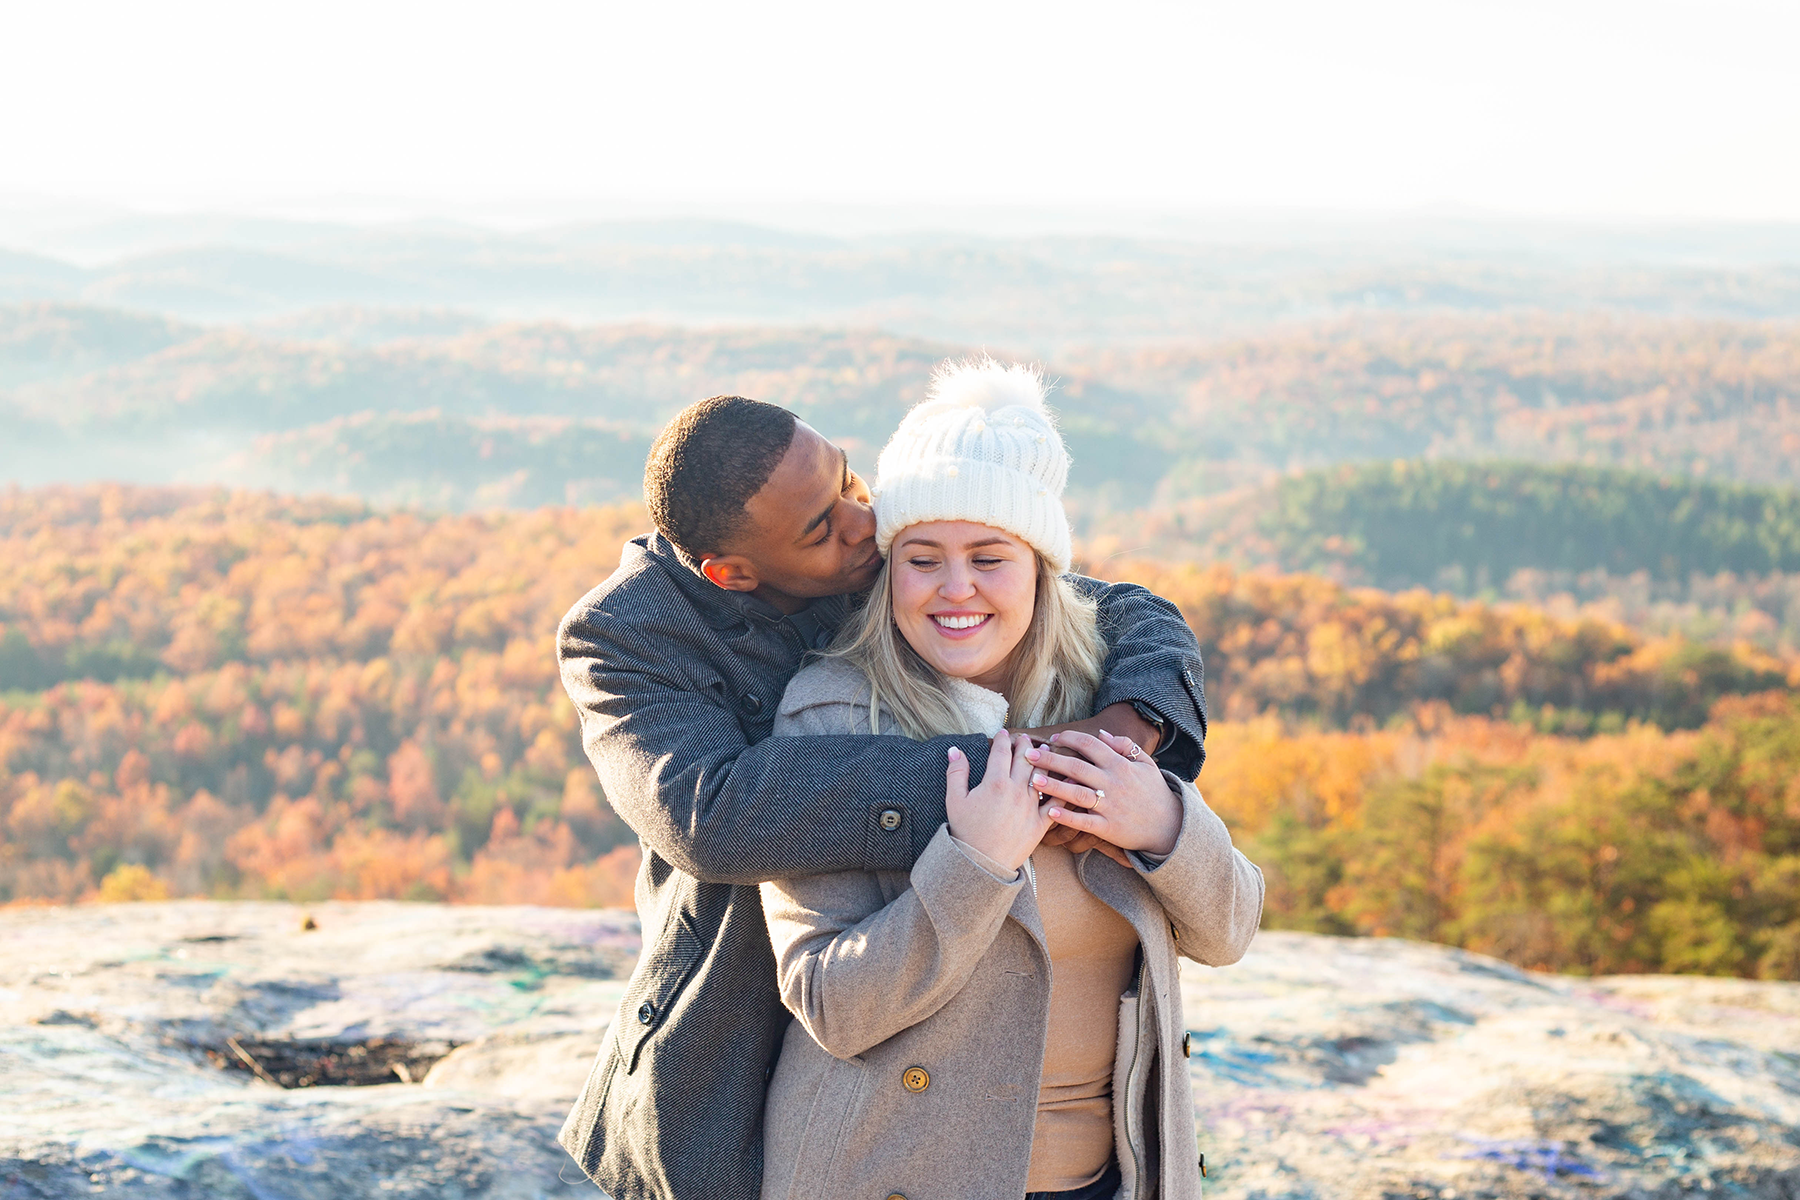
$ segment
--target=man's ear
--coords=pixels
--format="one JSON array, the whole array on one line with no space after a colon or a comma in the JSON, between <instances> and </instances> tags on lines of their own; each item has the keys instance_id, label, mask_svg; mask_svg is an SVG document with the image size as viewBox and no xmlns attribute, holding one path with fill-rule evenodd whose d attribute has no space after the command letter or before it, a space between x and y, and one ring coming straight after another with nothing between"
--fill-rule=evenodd
<instances>
[{"instance_id":1,"label":"man's ear","mask_svg":"<svg viewBox=\"0 0 1800 1200\"><path fill-rule=\"evenodd\" d=\"M700 564L702 574L721 589L742 592L752 592L760 582L753 564L743 555L730 554L702 558Z\"/></svg>"}]
</instances>

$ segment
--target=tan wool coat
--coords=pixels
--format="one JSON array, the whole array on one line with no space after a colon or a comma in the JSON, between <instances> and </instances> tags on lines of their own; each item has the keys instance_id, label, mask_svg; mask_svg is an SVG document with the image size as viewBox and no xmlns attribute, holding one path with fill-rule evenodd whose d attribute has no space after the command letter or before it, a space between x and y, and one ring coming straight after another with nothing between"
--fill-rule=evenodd
<instances>
[{"instance_id":1,"label":"tan wool coat","mask_svg":"<svg viewBox=\"0 0 1800 1200\"><path fill-rule=\"evenodd\" d=\"M1028 871L1009 884L975 864L941 826L911 872L846 872L763 884L762 895L784 1003L796 1018L787 1031L766 1104L763 1200L1016 1200L1025 1193L1049 1012L1052 968ZM1192 785L1164 773L1183 800L1184 820L1176 847L1164 861L1130 870L1093 851L1076 860L1081 883L1133 925L1143 949L1135 983L1121 999L1113 1093L1115 1147L1123 1179L1118 1200L1194 1200L1201 1192L1178 971L1178 954L1214 966L1238 961L1260 923L1264 881ZM775 723L775 735L869 732L867 685L854 669L827 659L804 668L790 683Z\"/></svg>"}]
</instances>

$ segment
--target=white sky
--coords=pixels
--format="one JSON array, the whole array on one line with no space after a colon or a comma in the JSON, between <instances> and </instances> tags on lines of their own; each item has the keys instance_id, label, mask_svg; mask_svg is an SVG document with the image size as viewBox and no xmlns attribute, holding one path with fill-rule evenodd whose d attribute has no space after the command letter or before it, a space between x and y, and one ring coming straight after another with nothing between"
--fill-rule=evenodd
<instances>
[{"instance_id":1,"label":"white sky","mask_svg":"<svg viewBox=\"0 0 1800 1200\"><path fill-rule=\"evenodd\" d=\"M1445 203L1520 214L1800 220L1800 4L1793 0L1428 2L1331 0L1162 3L793 3L337 2L19 2L0 14L0 194L162 206L249 206L343 197L403 197L449 205L554 200L1005 204L1393 210Z\"/></svg>"}]
</instances>

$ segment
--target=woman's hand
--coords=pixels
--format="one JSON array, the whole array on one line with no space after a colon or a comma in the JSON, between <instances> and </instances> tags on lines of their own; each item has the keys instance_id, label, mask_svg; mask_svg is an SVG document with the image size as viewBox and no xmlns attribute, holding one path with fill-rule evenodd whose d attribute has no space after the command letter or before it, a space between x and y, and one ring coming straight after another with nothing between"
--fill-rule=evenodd
<instances>
[{"instance_id":1,"label":"woman's hand","mask_svg":"<svg viewBox=\"0 0 1800 1200\"><path fill-rule=\"evenodd\" d=\"M1173 792L1152 759L1129 740L1103 732L1097 737L1076 731L1055 734L1050 747L1028 752L1037 769L1030 781L1034 788L1056 801L1046 810L1050 820L1093 835L1122 849L1164 855L1173 851L1181 830L1183 815L1181 799Z\"/></svg>"},{"instance_id":2,"label":"woman's hand","mask_svg":"<svg viewBox=\"0 0 1800 1200\"><path fill-rule=\"evenodd\" d=\"M1015 872L1028 858L1052 823L1040 808L1036 791L1030 782L1034 767L1026 755L1032 744L1028 736L1001 732L992 741L988 765L981 783L971 792L968 788L969 763L957 748L950 748L947 772L946 808L951 835Z\"/></svg>"}]
</instances>

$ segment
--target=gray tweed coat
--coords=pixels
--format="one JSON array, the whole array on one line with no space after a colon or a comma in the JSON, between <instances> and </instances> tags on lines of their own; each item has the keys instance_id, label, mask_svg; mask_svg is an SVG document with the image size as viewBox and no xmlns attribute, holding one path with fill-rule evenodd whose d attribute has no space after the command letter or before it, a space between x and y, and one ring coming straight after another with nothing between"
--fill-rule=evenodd
<instances>
[{"instance_id":1,"label":"gray tweed coat","mask_svg":"<svg viewBox=\"0 0 1800 1200\"><path fill-rule=\"evenodd\" d=\"M761 889L784 1004L793 1015L766 1103L763 1200L902 1196L909 1200L1017 1200L1025 1193L1049 1012L1052 973L1036 896L1024 873L1008 884L976 864L940 825L913 869L843 872L765 883ZM1114 1143L1123 1181L1117 1200L1197 1200L1201 1190L1177 956L1216 966L1241 959L1258 929L1264 881L1192 785L1166 773L1185 810L1177 846L1162 862L1131 870L1092 850L1077 859L1077 874L1087 889L1131 923L1143 948L1136 982L1121 1000L1114 1077ZM868 732L868 686L854 669L829 659L806 667L791 682L776 720L776 735Z\"/></svg>"}]
</instances>

